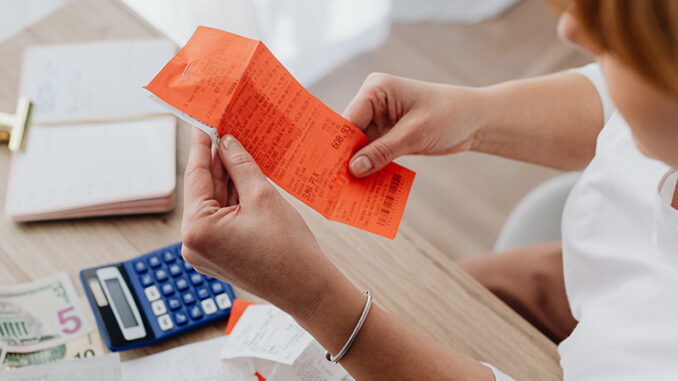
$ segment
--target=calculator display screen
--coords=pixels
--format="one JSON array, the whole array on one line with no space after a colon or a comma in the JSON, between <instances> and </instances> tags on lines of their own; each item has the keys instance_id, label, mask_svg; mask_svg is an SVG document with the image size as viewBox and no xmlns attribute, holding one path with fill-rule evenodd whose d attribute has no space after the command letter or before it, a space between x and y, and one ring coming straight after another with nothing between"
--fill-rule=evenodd
<instances>
[{"instance_id":1,"label":"calculator display screen","mask_svg":"<svg viewBox=\"0 0 678 381\"><path fill-rule=\"evenodd\" d=\"M129 328L138 326L138 322L135 318L131 308L128 303L120 283L118 279L106 279L105 282L110 295L112 299L112 304L117 311L124 328Z\"/></svg>"}]
</instances>

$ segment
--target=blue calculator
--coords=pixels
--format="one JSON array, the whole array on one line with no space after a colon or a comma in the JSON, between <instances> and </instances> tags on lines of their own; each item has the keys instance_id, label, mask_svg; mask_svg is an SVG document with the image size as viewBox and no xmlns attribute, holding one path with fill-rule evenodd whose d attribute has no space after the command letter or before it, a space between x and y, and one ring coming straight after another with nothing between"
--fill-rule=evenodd
<instances>
[{"instance_id":1,"label":"blue calculator","mask_svg":"<svg viewBox=\"0 0 678 381\"><path fill-rule=\"evenodd\" d=\"M151 344L179 334L191 329L228 316L235 296L230 285L214 278L196 272L191 265L182 260L181 253L181 242L166 247L120 263L82 270L80 276L87 297L107 346L113 351L126 350Z\"/></svg>"}]
</instances>

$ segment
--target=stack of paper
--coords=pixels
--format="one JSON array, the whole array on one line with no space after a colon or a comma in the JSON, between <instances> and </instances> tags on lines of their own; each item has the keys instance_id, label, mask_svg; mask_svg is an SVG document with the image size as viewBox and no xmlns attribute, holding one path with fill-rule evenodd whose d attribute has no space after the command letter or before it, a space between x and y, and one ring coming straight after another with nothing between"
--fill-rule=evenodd
<instances>
[{"instance_id":1,"label":"stack of paper","mask_svg":"<svg viewBox=\"0 0 678 381\"><path fill-rule=\"evenodd\" d=\"M243 305L241 301L235 301L230 319L237 319L232 331L226 336L220 355L221 360L251 359L257 373L268 381L312 381L316 380L337 381L348 381L354 379L338 364L328 362L325 358L325 351L322 347L313 337L300 327L292 317L272 305ZM229 328L233 323L229 321Z\"/></svg>"},{"instance_id":2,"label":"stack of paper","mask_svg":"<svg viewBox=\"0 0 678 381\"><path fill-rule=\"evenodd\" d=\"M5 211L10 218L17 221L39 220L103 215L166 212L174 207L176 120L148 99L139 85L147 82L174 54L174 45L164 40L89 43L85 44L36 47L28 49L25 54L19 95L27 97L34 102L33 125L29 133L25 152L13 154L11 163Z\"/></svg>"},{"instance_id":3,"label":"stack of paper","mask_svg":"<svg viewBox=\"0 0 678 381\"><path fill-rule=\"evenodd\" d=\"M225 342L225 336L185 345L155 354L122 363L122 380L127 381L188 381L192 380L201 381L258 381L254 374L254 368L251 361L247 359L224 361L219 359L217 354Z\"/></svg>"}]
</instances>

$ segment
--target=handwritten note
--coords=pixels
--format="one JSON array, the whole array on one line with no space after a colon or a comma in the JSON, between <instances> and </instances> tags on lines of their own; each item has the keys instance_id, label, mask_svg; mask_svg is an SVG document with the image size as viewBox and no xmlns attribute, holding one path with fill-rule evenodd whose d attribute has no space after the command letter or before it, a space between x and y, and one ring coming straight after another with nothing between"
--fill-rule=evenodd
<instances>
[{"instance_id":1,"label":"handwritten note","mask_svg":"<svg viewBox=\"0 0 678 381\"><path fill-rule=\"evenodd\" d=\"M166 211L174 205L176 118L170 115L135 120L83 123L66 123L31 127L25 152L13 154L8 179L5 213L14 220L20 221L98 215ZM145 114L161 114L167 112L150 100L139 86L174 55L175 47L167 40L143 40L139 41L111 41L30 47L25 52L22 70L20 94L34 101L33 122L124 117Z\"/></svg>"},{"instance_id":2,"label":"handwritten note","mask_svg":"<svg viewBox=\"0 0 678 381\"><path fill-rule=\"evenodd\" d=\"M329 219L340 222L390 238L395 238L415 173L393 162L377 173L363 179L354 178L348 171L348 163L353 153L369 142L362 131L340 116L303 88L261 42L207 27L199 27L189 41L145 88L172 109L192 117L212 136L230 134L236 137L252 155L265 174L285 190Z\"/></svg>"}]
</instances>

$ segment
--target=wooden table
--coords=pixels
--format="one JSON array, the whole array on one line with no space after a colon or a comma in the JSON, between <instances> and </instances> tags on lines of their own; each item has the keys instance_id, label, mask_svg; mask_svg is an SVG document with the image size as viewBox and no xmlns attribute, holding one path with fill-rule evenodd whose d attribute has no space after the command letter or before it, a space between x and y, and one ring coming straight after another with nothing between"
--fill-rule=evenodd
<instances>
[{"instance_id":1,"label":"wooden table","mask_svg":"<svg viewBox=\"0 0 678 381\"><path fill-rule=\"evenodd\" d=\"M290 200L309 224L329 258L359 287L373 290L378 304L417 330L480 360L489 362L518 379L558 379L562 377L555 345L519 316L463 272L449 259L404 224L393 241L327 220L295 200ZM181 123L178 128L177 207L173 212L160 215L117 217L21 224L0 220L0 284L12 284L41 278L62 270L67 271L81 294L77 272L84 268L124 260L179 240L181 214L182 178L188 150L189 127ZM22 49L33 44L60 43L105 39L134 39L160 37L159 33L117 1L76 0L35 25L0 44L0 109L13 110L16 99ZM221 334L226 323L222 322L153 346L123 353L124 360ZM0 147L0 199L4 200L10 156L6 147ZM252 298L243 292L235 291L241 298Z\"/></svg>"}]
</instances>

